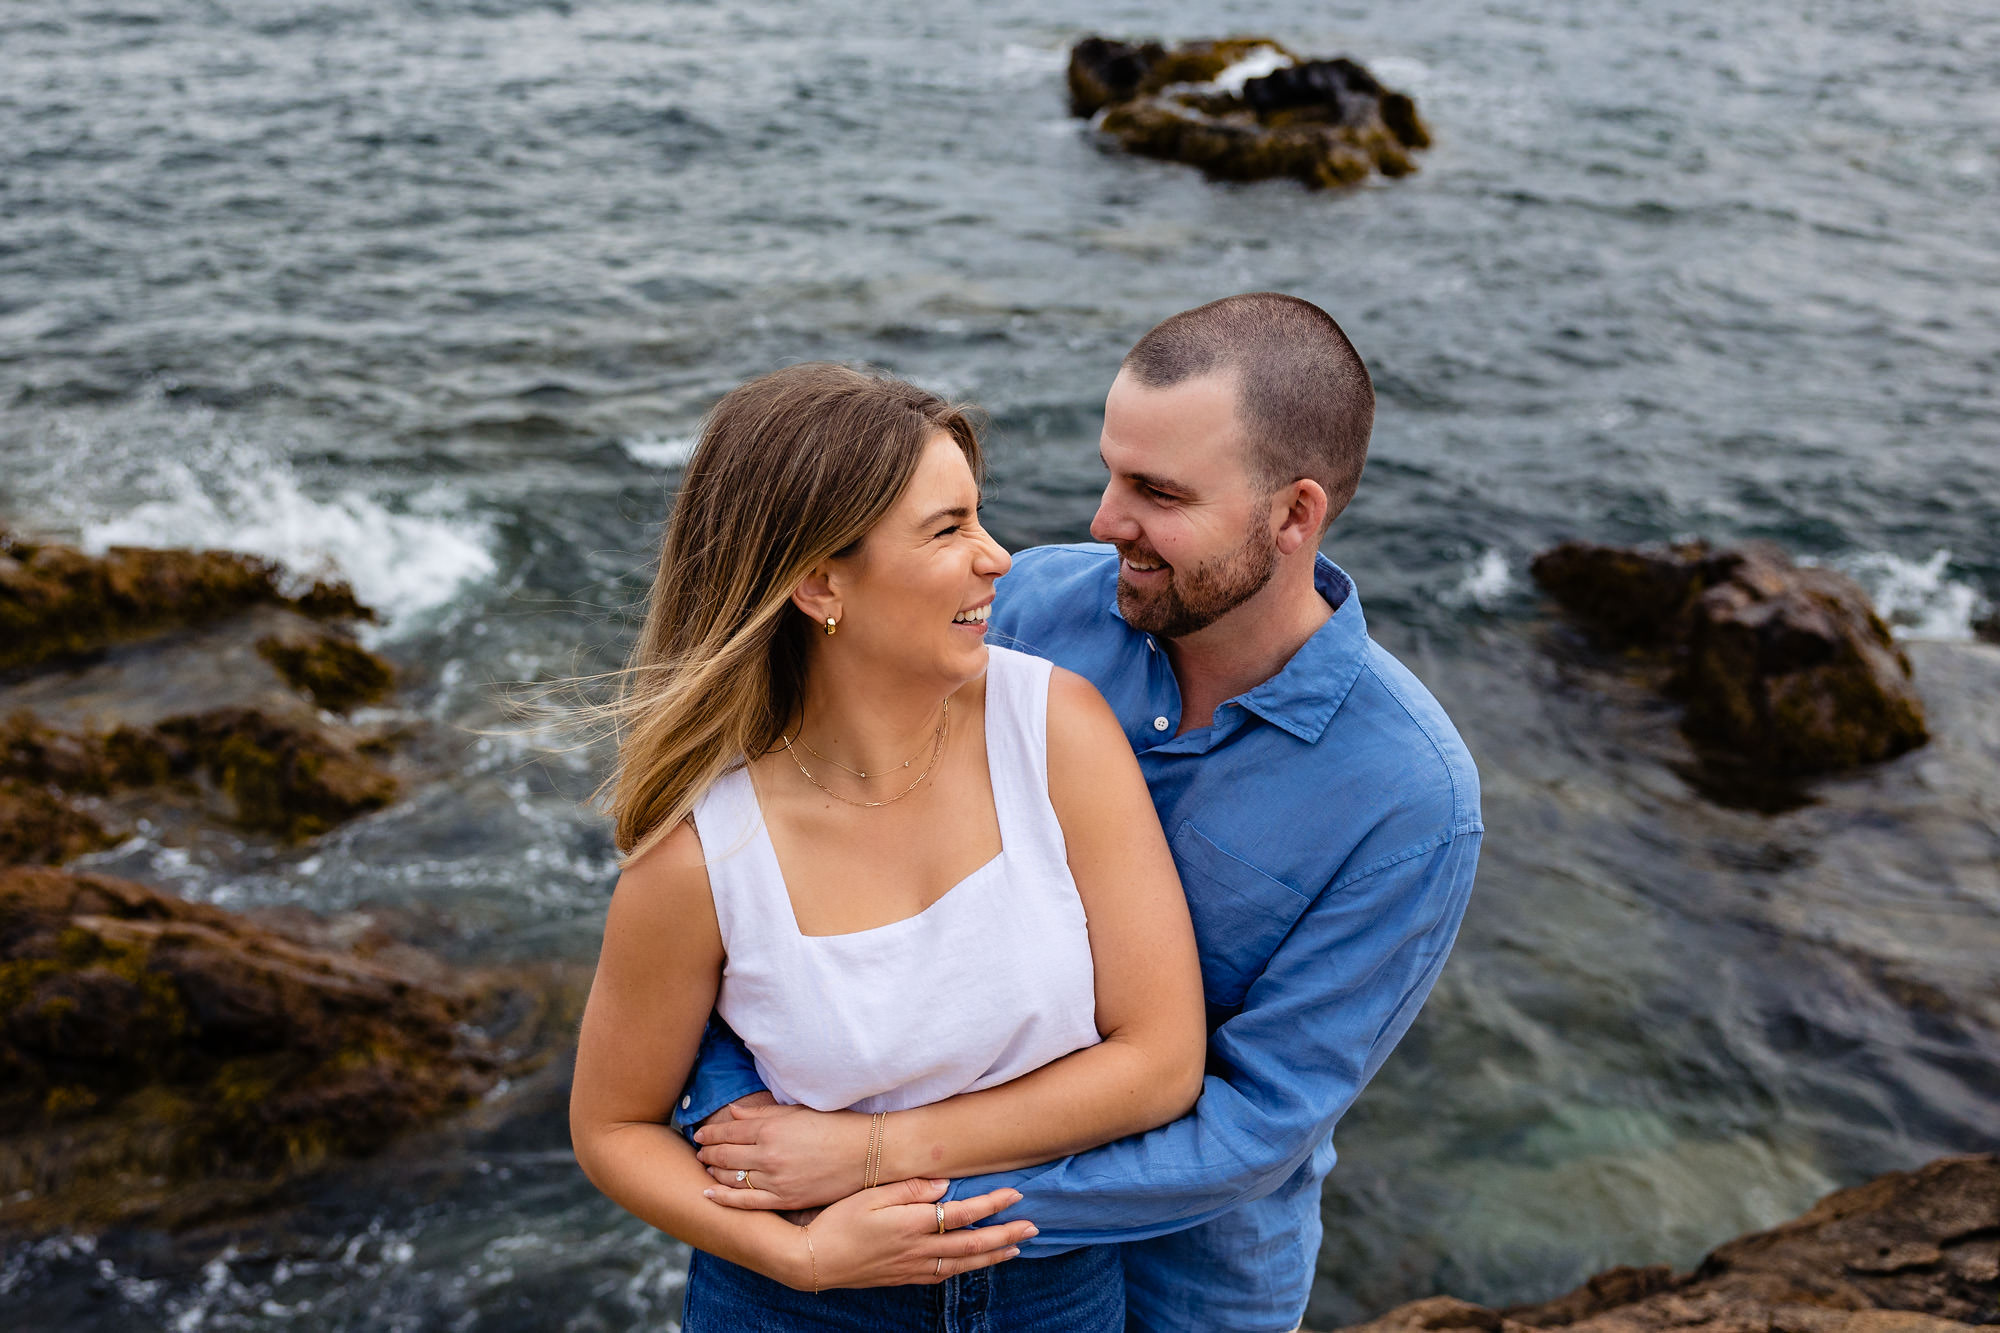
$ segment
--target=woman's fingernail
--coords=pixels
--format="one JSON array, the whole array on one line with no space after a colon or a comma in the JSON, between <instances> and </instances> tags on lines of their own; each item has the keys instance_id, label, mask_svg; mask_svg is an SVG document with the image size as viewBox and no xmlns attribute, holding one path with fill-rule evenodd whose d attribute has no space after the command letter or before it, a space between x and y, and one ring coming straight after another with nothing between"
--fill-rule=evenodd
<instances>
[{"instance_id":1,"label":"woman's fingernail","mask_svg":"<svg viewBox=\"0 0 2000 1333\"><path fill-rule=\"evenodd\" d=\"M1025 1237L1031 1238L1039 1234L1038 1228L1030 1224L1025 1233Z\"/></svg>"},{"instance_id":2,"label":"woman's fingernail","mask_svg":"<svg viewBox=\"0 0 2000 1333\"><path fill-rule=\"evenodd\" d=\"M712 1199L714 1196L714 1191L710 1189L703 1191L703 1197Z\"/></svg>"},{"instance_id":3,"label":"woman's fingernail","mask_svg":"<svg viewBox=\"0 0 2000 1333\"><path fill-rule=\"evenodd\" d=\"M1013 1202L1018 1202L1024 1197L1019 1191L1010 1189L1008 1192L1011 1196Z\"/></svg>"},{"instance_id":4,"label":"woman's fingernail","mask_svg":"<svg viewBox=\"0 0 2000 1333\"><path fill-rule=\"evenodd\" d=\"M1018 1257L1020 1253L1019 1247L1010 1247L1005 1253L1005 1257L1009 1258Z\"/></svg>"}]
</instances>

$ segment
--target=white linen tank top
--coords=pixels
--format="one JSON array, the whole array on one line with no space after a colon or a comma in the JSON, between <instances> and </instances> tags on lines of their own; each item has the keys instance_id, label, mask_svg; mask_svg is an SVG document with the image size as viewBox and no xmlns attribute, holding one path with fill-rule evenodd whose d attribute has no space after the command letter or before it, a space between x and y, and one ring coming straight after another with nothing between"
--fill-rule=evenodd
<instances>
[{"instance_id":1,"label":"white linen tank top","mask_svg":"<svg viewBox=\"0 0 2000 1333\"><path fill-rule=\"evenodd\" d=\"M1064 836L1048 793L1046 743L1050 662L992 646L986 680L985 723L988 763L1003 849L916 916L867 930L828 936L802 935L746 768L732 769L701 797L694 810L726 958L716 1008L749 1049L760 1077L778 1102L822 1110L897 1111L1000 1084L1099 1040L1094 1014L1094 976L1083 907L1067 863Z\"/></svg>"}]
</instances>

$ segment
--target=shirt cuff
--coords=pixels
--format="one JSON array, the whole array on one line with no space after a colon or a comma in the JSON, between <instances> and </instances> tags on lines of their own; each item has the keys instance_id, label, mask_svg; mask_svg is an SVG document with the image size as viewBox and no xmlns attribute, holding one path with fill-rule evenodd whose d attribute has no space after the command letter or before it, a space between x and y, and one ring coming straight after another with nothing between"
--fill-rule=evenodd
<instances>
[{"instance_id":1,"label":"shirt cuff","mask_svg":"<svg viewBox=\"0 0 2000 1333\"><path fill-rule=\"evenodd\" d=\"M677 1104L672 1116L674 1126L691 1139L692 1131L711 1115L738 1099L766 1089L752 1068L735 1075L713 1075L698 1080L699 1088L689 1087Z\"/></svg>"}]
</instances>

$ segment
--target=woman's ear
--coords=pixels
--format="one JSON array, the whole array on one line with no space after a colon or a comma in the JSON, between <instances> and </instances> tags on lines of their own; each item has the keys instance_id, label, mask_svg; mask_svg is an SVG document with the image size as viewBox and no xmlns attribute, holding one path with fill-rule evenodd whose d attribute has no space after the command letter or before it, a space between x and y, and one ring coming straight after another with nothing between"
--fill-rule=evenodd
<instances>
[{"instance_id":1,"label":"woman's ear","mask_svg":"<svg viewBox=\"0 0 2000 1333\"><path fill-rule=\"evenodd\" d=\"M842 613L840 595L830 563L822 563L811 570L795 589L791 599L794 605L817 625L823 626L830 618L837 623Z\"/></svg>"}]
</instances>

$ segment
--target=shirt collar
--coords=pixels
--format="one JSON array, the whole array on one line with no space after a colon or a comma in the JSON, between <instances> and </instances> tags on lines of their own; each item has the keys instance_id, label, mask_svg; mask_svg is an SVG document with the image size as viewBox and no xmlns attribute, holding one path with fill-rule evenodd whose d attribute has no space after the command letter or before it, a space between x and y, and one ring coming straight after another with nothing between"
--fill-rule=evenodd
<instances>
[{"instance_id":1,"label":"shirt collar","mask_svg":"<svg viewBox=\"0 0 2000 1333\"><path fill-rule=\"evenodd\" d=\"M1334 611L1327 621L1300 647L1278 673L1231 701L1307 743L1316 742L1351 690L1363 664L1368 635L1360 600L1351 578L1323 553L1315 554L1314 587ZM1110 612L1122 622L1114 587Z\"/></svg>"}]
</instances>

